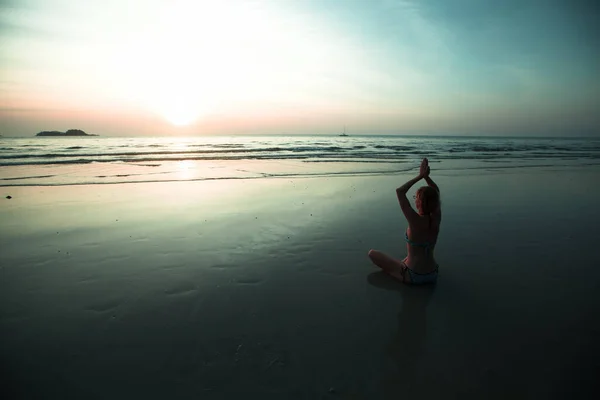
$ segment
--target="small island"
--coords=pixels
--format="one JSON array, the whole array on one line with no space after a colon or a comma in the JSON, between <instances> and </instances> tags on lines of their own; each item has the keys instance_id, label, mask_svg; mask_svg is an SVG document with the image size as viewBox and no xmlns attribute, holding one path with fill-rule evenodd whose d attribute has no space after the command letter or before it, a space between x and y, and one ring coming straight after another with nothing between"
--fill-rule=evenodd
<instances>
[{"instance_id":1,"label":"small island","mask_svg":"<svg viewBox=\"0 0 600 400\"><path fill-rule=\"evenodd\" d=\"M85 133L83 130L75 129L70 129L65 132L57 131L43 131L36 134L36 136L62 136L60 137L69 136L97 136L99 135L89 134Z\"/></svg>"}]
</instances>

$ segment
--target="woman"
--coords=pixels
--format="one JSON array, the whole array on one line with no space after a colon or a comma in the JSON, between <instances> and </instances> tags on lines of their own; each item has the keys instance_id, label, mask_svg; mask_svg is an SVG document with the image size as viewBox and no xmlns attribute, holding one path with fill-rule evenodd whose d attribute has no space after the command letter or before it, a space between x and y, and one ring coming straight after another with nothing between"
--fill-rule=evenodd
<instances>
[{"instance_id":1,"label":"woman","mask_svg":"<svg viewBox=\"0 0 600 400\"><path fill-rule=\"evenodd\" d=\"M391 276L403 282L415 284L435 283L438 275L438 267L433 254L439 231L441 220L441 206L439 189L429 176L430 170L426 157L421 163L419 175L395 190L402 210L408 222L408 228L405 234L408 256L402 261L397 260L377 250L370 250L368 254L373 263L380 267ZM409 189L421 179L425 179L428 185L418 189L415 198L417 213L412 207L406 195Z\"/></svg>"}]
</instances>

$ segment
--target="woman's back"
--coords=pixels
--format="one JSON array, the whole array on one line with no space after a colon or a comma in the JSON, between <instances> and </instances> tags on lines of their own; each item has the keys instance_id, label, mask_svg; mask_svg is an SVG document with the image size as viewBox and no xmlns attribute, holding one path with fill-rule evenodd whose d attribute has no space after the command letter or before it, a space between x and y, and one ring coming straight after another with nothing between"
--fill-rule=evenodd
<instances>
[{"instance_id":1,"label":"woman's back","mask_svg":"<svg viewBox=\"0 0 600 400\"><path fill-rule=\"evenodd\" d=\"M414 271L421 274L426 274L433 271L438 267L434 257L434 251L439 231L441 219L438 212L434 214L422 215L408 227L405 233L405 239L407 243L407 256L405 260L406 265Z\"/></svg>"}]
</instances>

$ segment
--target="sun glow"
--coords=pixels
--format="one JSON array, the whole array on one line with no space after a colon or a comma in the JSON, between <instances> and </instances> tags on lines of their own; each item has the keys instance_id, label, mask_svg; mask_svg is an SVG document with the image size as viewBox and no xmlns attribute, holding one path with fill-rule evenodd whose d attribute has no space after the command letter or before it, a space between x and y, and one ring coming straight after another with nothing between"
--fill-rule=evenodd
<instances>
[{"instance_id":1,"label":"sun glow","mask_svg":"<svg viewBox=\"0 0 600 400\"><path fill-rule=\"evenodd\" d=\"M262 43L268 22L257 13L242 9L240 4L229 2L179 0L166 3L156 14L145 17L147 24L122 43L116 67L125 77L124 89L134 101L175 125L188 125L216 110L226 98L228 103L234 102L251 89L253 80L247 77L252 68L251 57L262 56L261 51L250 54L246 48L248 40Z\"/></svg>"},{"instance_id":2,"label":"sun glow","mask_svg":"<svg viewBox=\"0 0 600 400\"><path fill-rule=\"evenodd\" d=\"M297 113L322 101L336 102L342 97L337 76L340 70L340 60L344 60L344 70L349 74L348 64L360 71L360 59L350 59L348 48L318 16L294 12L290 3L267 0L132 0L125 2L107 0L117 12L104 6L104 2L85 7L78 2L64 1L65 9L58 9L41 22L60 32L77 39L51 44L24 41L22 46L15 46L15 51L33 45L31 52L52 59L53 63L38 72L24 70L21 77L39 88L36 97L43 104L59 101L73 107L101 109L130 116L141 116L146 122L150 113L174 125L191 125L203 120L212 129L228 126L251 115L267 119L282 112ZM58 23L60 18L68 18L69 24ZM104 29L108 20L112 29ZM75 60L71 54L79 54Z\"/></svg>"},{"instance_id":3,"label":"sun glow","mask_svg":"<svg viewBox=\"0 0 600 400\"><path fill-rule=\"evenodd\" d=\"M159 17L156 26L135 39L133 44L140 49L144 66L137 62L131 67L133 71L143 72L138 76L136 90L143 94L143 102L153 111L174 125L181 126L190 124L202 117L219 103L218 94L220 81L227 78L226 71L215 69L214 62L215 46L222 44L215 40L216 28L214 20L222 19L229 10L219 7L218 2L196 1L174 1L166 4Z\"/></svg>"},{"instance_id":4,"label":"sun glow","mask_svg":"<svg viewBox=\"0 0 600 400\"><path fill-rule=\"evenodd\" d=\"M185 87L181 87L172 89L172 94L163 94L163 102L157 100L154 105L155 110L165 119L175 126L184 126L192 123L200 118L207 113L208 107L202 104L199 100L188 95L185 91L186 91Z\"/></svg>"},{"instance_id":5,"label":"sun glow","mask_svg":"<svg viewBox=\"0 0 600 400\"><path fill-rule=\"evenodd\" d=\"M186 109L184 107L180 108L175 108L171 110L165 110L163 113L164 118L168 120L171 123L176 126L183 126L188 125L198 118L198 114L195 110L191 109Z\"/></svg>"},{"instance_id":6,"label":"sun glow","mask_svg":"<svg viewBox=\"0 0 600 400\"><path fill-rule=\"evenodd\" d=\"M194 174L194 162L191 160L183 160L185 161L181 161L177 162L177 177L181 180L185 180L193 178Z\"/></svg>"},{"instance_id":7,"label":"sun glow","mask_svg":"<svg viewBox=\"0 0 600 400\"><path fill-rule=\"evenodd\" d=\"M321 41L304 31L303 25L293 17L273 18L271 10L259 7L257 2L249 2L202 0L181 0L163 3L163 7L153 14L144 16L142 27L122 40L118 56L113 58L113 68L123 78L117 83L131 100L175 125L189 125L212 113L245 111L258 105L284 101L294 93L296 101L299 92L306 89L304 79L325 65L332 64L333 52Z\"/></svg>"}]
</instances>

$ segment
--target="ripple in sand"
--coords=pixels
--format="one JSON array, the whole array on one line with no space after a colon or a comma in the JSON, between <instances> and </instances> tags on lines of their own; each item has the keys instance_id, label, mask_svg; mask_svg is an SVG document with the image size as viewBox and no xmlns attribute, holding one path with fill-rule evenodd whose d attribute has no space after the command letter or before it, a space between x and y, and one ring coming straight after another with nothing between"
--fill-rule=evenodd
<instances>
[{"instance_id":1,"label":"ripple in sand","mask_svg":"<svg viewBox=\"0 0 600 400\"><path fill-rule=\"evenodd\" d=\"M78 283L80 284L84 284L93 283L97 281L97 278L95 277L90 276L88 277L82 277L79 281Z\"/></svg>"},{"instance_id":2,"label":"ripple in sand","mask_svg":"<svg viewBox=\"0 0 600 400\"><path fill-rule=\"evenodd\" d=\"M192 293L196 291L196 287L192 284L188 283L182 283L182 284L170 287L163 292L168 296L183 295Z\"/></svg>"},{"instance_id":3,"label":"ripple in sand","mask_svg":"<svg viewBox=\"0 0 600 400\"><path fill-rule=\"evenodd\" d=\"M259 278L242 278L237 280L236 279L236 283L246 285L254 285L259 284L263 282L263 280Z\"/></svg>"},{"instance_id":4,"label":"ripple in sand","mask_svg":"<svg viewBox=\"0 0 600 400\"><path fill-rule=\"evenodd\" d=\"M86 310L98 312L100 313L115 309L116 308L122 303L122 299L115 299L117 300L113 300L97 303L92 305L85 308Z\"/></svg>"},{"instance_id":5,"label":"ripple in sand","mask_svg":"<svg viewBox=\"0 0 600 400\"><path fill-rule=\"evenodd\" d=\"M87 241L81 244L82 247L97 247L102 245L102 243L101 242L91 241ZM58 230L56 233L57 234L59 234Z\"/></svg>"},{"instance_id":6,"label":"ripple in sand","mask_svg":"<svg viewBox=\"0 0 600 400\"><path fill-rule=\"evenodd\" d=\"M210 266L210 268L212 268L222 270L233 268L238 268L239 266L239 264L227 263L221 263L219 264L215 264Z\"/></svg>"},{"instance_id":7,"label":"ripple in sand","mask_svg":"<svg viewBox=\"0 0 600 400\"><path fill-rule=\"evenodd\" d=\"M107 256L103 258L102 263L112 263L118 261L126 260L131 258L131 256L126 254L122 254L120 255L113 255Z\"/></svg>"}]
</instances>

